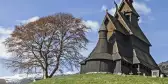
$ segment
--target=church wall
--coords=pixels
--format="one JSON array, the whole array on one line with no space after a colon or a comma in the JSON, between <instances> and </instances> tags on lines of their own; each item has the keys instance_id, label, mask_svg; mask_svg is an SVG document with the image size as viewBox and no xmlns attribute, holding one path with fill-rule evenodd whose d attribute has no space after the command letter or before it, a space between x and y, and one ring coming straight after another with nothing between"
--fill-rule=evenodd
<instances>
[{"instance_id":1,"label":"church wall","mask_svg":"<svg viewBox=\"0 0 168 84\"><path fill-rule=\"evenodd\" d=\"M101 60L100 65L100 72L108 72L113 73L114 72L115 62L114 62L110 60Z\"/></svg>"},{"instance_id":2,"label":"church wall","mask_svg":"<svg viewBox=\"0 0 168 84\"><path fill-rule=\"evenodd\" d=\"M81 73L95 72L106 72L113 73L114 72L115 64L116 66L115 62L114 62L111 60L104 60L100 59L102 60L91 60L86 62L86 65L81 65Z\"/></svg>"},{"instance_id":3,"label":"church wall","mask_svg":"<svg viewBox=\"0 0 168 84\"><path fill-rule=\"evenodd\" d=\"M137 71L138 73L138 66L139 65L135 64L133 65L132 66L132 72L134 75L138 75Z\"/></svg>"},{"instance_id":4,"label":"church wall","mask_svg":"<svg viewBox=\"0 0 168 84\"><path fill-rule=\"evenodd\" d=\"M146 76L150 76L152 74L145 69L141 68L140 70L142 74L142 76L144 72Z\"/></svg>"},{"instance_id":5,"label":"church wall","mask_svg":"<svg viewBox=\"0 0 168 84\"><path fill-rule=\"evenodd\" d=\"M122 73L121 66L121 60L116 60L118 61L114 61L116 62L116 67L115 65L114 71L115 75L117 73Z\"/></svg>"},{"instance_id":6,"label":"church wall","mask_svg":"<svg viewBox=\"0 0 168 84\"><path fill-rule=\"evenodd\" d=\"M141 73L139 74L142 75L145 73L146 76L150 76L151 74L151 70L149 68L145 67L141 64L140 65L140 69L139 69ZM138 73L138 65L135 64L134 66L133 64L132 71L134 75L138 75L137 71Z\"/></svg>"},{"instance_id":7,"label":"church wall","mask_svg":"<svg viewBox=\"0 0 168 84\"><path fill-rule=\"evenodd\" d=\"M100 61L98 60L89 60L91 61L87 61L86 66L86 71L85 69L86 74L88 72L99 72L100 65Z\"/></svg>"},{"instance_id":8,"label":"church wall","mask_svg":"<svg viewBox=\"0 0 168 84\"><path fill-rule=\"evenodd\" d=\"M131 73L130 72L130 68L124 65L122 65L121 69L122 67L122 73L127 74Z\"/></svg>"},{"instance_id":9,"label":"church wall","mask_svg":"<svg viewBox=\"0 0 168 84\"><path fill-rule=\"evenodd\" d=\"M145 73L145 75L150 76L151 74L151 70L148 68L142 65L140 65L140 71L142 74Z\"/></svg>"},{"instance_id":10,"label":"church wall","mask_svg":"<svg viewBox=\"0 0 168 84\"><path fill-rule=\"evenodd\" d=\"M81 74L86 73L86 65L84 64L82 64L80 70L80 72Z\"/></svg>"},{"instance_id":11,"label":"church wall","mask_svg":"<svg viewBox=\"0 0 168 84\"><path fill-rule=\"evenodd\" d=\"M122 61L122 67L121 65L122 71L122 73L127 74L129 74L131 71L131 65L128 63L124 61Z\"/></svg>"},{"instance_id":12,"label":"church wall","mask_svg":"<svg viewBox=\"0 0 168 84\"><path fill-rule=\"evenodd\" d=\"M137 73L137 69L136 68L132 68L132 73L135 75L139 75Z\"/></svg>"}]
</instances>

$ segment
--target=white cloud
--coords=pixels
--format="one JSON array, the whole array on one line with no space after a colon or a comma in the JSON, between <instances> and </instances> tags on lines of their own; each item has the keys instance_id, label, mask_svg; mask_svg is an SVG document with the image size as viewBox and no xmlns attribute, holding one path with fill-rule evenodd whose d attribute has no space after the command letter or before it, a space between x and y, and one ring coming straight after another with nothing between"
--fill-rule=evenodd
<instances>
[{"instance_id":1,"label":"white cloud","mask_svg":"<svg viewBox=\"0 0 168 84\"><path fill-rule=\"evenodd\" d=\"M13 30L10 28L5 28L1 26L0 27L0 35L6 35L11 34Z\"/></svg>"},{"instance_id":2,"label":"white cloud","mask_svg":"<svg viewBox=\"0 0 168 84\"><path fill-rule=\"evenodd\" d=\"M101 11L106 11L108 9L106 5L104 5L101 7Z\"/></svg>"},{"instance_id":3,"label":"white cloud","mask_svg":"<svg viewBox=\"0 0 168 84\"><path fill-rule=\"evenodd\" d=\"M141 2L134 2L133 4L138 13L145 15L147 15L151 13L151 8L146 5L145 3Z\"/></svg>"},{"instance_id":4,"label":"white cloud","mask_svg":"<svg viewBox=\"0 0 168 84\"><path fill-rule=\"evenodd\" d=\"M12 55L9 53L7 53L7 51L6 47L3 43L8 36L12 33L13 29L11 28L7 28L0 26L0 36L1 34L0 39L0 57L3 58L8 58Z\"/></svg>"},{"instance_id":5,"label":"white cloud","mask_svg":"<svg viewBox=\"0 0 168 84\"><path fill-rule=\"evenodd\" d=\"M24 24L25 24L36 21L40 18L39 16L36 16L32 17L26 20L17 20L17 22Z\"/></svg>"},{"instance_id":6,"label":"white cloud","mask_svg":"<svg viewBox=\"0 0 168 84\"><path fill-rule=\"evenodd\" d=\"M11 55L12 54L7 52L7 48L6 47L3 43L4 42L6 38L0 38L0 58L9 58Z\"/></svg>"},{"instance_id":7,"label":"white cloud","mask_svg":"<svg viewBox=\"0 0 168 84\"><path fill-rule=\"evenodd\" d=\"M99 25L100 24L96 21L88 20L87 21L83 21L83 22L86 26L90 28L94 31L98 31Z\"/></svg>"},{"instance_id":8,"label":"white cloud","mask_svg":"<svg viewBox=\"0 0 168 84\"><path fill-rule=\"evenodd\" d=\"M138 22L139 24L142 23L142 22L143 21L141 17Z\"/></svg>"},{"instance_id":9,"label":"white cloud","mask_svg":"<svg viewBox=\"0 0 168 84\"><path fill-rule=\"evenodd\" d=\"M111 8L109 11L110 14L114 15L116 11L116 8Z\"/></svg>"},{"instance_id":10,"label":"white cloud","mask_svg":"<svg viewBox=\"0 0 168 84\"><path fill-rule=\"evenodd\" d=\"M110 14L114 15L116 11L116 9L117 8L113 7L109 9L108 8L107 6L105 5L104 4L101 8L102 13L104 11L106 11L108 9L108 11ZM122 0L116 0L118 1L115 0L117 4L120 4ZM114 3L114 5L115 5L115 4Z\"/></svg>"}]
</instances>

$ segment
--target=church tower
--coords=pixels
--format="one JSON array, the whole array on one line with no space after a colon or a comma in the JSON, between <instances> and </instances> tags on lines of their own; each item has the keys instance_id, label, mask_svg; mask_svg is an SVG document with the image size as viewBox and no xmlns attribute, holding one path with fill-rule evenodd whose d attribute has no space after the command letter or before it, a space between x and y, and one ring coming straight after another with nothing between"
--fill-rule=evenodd
<instances>
[{"instance_id":1,"label":"church tower","mask_svg":"<svg viewBox=\"0 0 168 84\"><path fill-rule=\"evenodd\" d=\"M113 16L107 12L100 28L99 33L99 40L96 46L89 56L88 58L81 62L81 73L103 72L118 74L119 73L139 75L145 74L147 75L151 75L151 70L160 70L158 66L155 61L150 54L150 47L151 45L149 41L139 26L138 21L139 17L140 17L133 6L133 0L122 0L121 4L118 6L115 2L116 8L116 12L114 16Z\"/></svg>"},{"instance_id":2,"label":"church tower","mask_svg":"<svg viewBox=\"0 0 168 84\"><path fill-rule=\"evenodd\" d=\"M131 25L137 26L138 25L138 21L139 15L135 10L133 6L133 0L125 0L121 3L124 5L120 5L123 7L120 7L119 11L121 11L129 22L131 23Z\"/></svg>"}]
</instances>

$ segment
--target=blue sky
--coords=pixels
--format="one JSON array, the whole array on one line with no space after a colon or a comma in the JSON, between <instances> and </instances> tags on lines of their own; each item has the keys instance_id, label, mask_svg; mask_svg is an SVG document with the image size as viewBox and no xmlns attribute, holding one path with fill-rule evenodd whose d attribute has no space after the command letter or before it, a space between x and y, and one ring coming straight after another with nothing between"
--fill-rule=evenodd
<instances>
[{"instance_id":1,"label":"blue sky","mask_svg":"<svg viewBox=\"0 0 168 84\"><path fill-rule=\"evenodd\" d=\"M115 9L114 8L113 0L0 0L0 42L4 41L5 38L9 36L13 29L14 25L21 23L24 23L36 20L40 17L60 12L65 12L72 13L73 15L77 17L81 17L84 21L89 27L92 27L92 31L90 31L87 35L91 42L88 46L88 50L81 52L86 56L87 56L95 46L98 37L97 30L105 14L104 9L108 8L110 13L113 13ZM153 46L151 48L151 54L158 64L159 63L168 60L168 55L167 57L168 52L167 47L168 49L168 21L167 23L168 17L167 18L168 12L167 10L168 6L168 4L167 6L168 1L166 0L134 0L134 5L138 12L141 16L140 20L140 24L141 28L144 32L150 41ZM2 64L0 64L0 76L4 76L13 75L10 71L5 68L4 68ZM10 56L10 54L6 53L5 50L4 44L0 43L0 58L5 58ZM119 4L120 0L116 0Z\"/></svg>"}]
</instances>

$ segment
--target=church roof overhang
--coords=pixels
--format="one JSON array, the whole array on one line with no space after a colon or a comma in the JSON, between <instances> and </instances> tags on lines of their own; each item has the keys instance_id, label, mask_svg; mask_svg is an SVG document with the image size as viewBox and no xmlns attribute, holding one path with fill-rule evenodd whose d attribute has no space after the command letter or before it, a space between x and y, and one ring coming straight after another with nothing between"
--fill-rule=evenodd
<instances>
[{"instance_id":1,"label":"church roof overhang","mask_svg":"<svg viewBox=\"0 0 168 84\"><path fill-rule=\"evenodd\" d=\"M151 69L157 69L158 67L158 66L154 60L149 53L146 53L138 49L133 49L133 55L134 53L133 60L133 64L141 64L145 66L150 68Z\"/></svg>"},{"instance_id":2,"label":"church roof overhang","mask_svg":"<svg viewBox=\"0 0 168 84\"><path fill-rule=\"evenodd\" d=\"M113 58L111 54L107 53L93 53L95 54L91 54L93 55L91 56L87 59L87 61L90 60L113 60Z\"/></svg>"}]
</instances>

